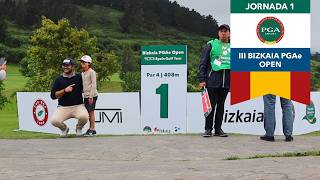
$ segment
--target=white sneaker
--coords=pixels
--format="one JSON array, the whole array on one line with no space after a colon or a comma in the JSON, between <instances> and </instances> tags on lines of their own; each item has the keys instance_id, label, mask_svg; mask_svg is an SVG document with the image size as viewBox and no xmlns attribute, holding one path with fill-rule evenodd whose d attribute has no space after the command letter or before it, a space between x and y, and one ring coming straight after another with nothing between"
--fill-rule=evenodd
<instances>
[{"instance_id":1,"label":"white sneaker","mask_svg":"<svg viewBox=\"0 0 320 180\"><path fill-rule=\"evenodd\" d=\"M69 128L68 127L63 131L61 131L60 137L67 137L68 131L69 133Z\"/></svg>"},{"instance_id":2,"label":"white sneaker","mask_svg":"<svg viewBox=\"0 0 320 180\"><path fill-rule=\"evenodd\" d=\"M79 136L77 137L82 136L83 136L82 131L82 129L80 129L76 128L76 136Z\"/></svg>"}]
</instances>

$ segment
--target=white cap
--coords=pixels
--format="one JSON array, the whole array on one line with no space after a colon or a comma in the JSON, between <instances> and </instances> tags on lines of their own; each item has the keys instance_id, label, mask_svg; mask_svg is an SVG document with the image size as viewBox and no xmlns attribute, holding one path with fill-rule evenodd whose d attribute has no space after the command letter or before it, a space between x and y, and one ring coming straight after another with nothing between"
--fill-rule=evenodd
<instances>
[{"instance_id":1,"label":"white cap","mask_svg":"<svg viewBox=\"0 0 320 180\"><path fill-rule=\"evenodd\" d=\"M92 63L92 60L90 56L86 55L85 55L79 60L82 61L89 63Z\"/></svg>"},{"instance_id":2,"label":"white cap","mask_svg":"<svg viewBox=\"0 0 320 180\"><path fill-rule=\"evenodd\" d=\"M0 81L1 81L5 80L6 76L6 71L4 70L0 70Z\"/></svg>"},{"instance_id":3,"label":"white cap","mask_svg":"<svg viewBox=\"0 0 320 180\"><path fill-rule=\"evenodd\" d=\"M0 60L0 66L6 64L6 61L4 57L1 57Z\"/></svg>"}]
</instances>

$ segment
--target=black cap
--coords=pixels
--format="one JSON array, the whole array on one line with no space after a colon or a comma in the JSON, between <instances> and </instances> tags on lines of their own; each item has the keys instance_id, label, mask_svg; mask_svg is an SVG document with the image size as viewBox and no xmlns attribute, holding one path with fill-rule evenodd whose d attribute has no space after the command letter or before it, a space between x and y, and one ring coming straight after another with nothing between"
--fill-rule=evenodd
<instances>
[{"instance_id":1,"label":"black cap","mask_svg":"<svg viewBox=\"0 0 320 180\"><path fill-rule=\"evenodd\" d=\"M65 65L74 65L74 60L71 58L67 58L63 60L62 64Z\"/></svg>"},{"instance_id":2,"label":"black cap","mask_svg":"<svg viewBox=\"0 0 320 180\"><path fill-rule=\"evenodd\" d=\"M223 24L219 26L218 30L225 29L226 29L230 31L230 29L229 25L225 24Z\"/></svg>"}]
</instances>

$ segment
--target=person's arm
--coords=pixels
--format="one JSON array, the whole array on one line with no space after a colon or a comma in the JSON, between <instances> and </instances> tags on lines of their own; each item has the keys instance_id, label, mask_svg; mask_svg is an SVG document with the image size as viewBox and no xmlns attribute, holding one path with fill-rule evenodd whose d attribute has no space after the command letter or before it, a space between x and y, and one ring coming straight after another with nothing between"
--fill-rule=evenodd
<instances>
[{"instance_id":1,"label":"person's arm","mask_svg":"<svg viewBox=\"0 0 320 180\"><path fill-rule=\"evenodd\" d=\"M203 51L200 59L200 63L198 69L198 75L199 85L200 87L204 87L206 84L207 75L207 71L210 66L210 59L211 45L209 44L207 44L204 49Z\"/></svg>"},{"instance_id":2,"label":"person's arm","mask_svg":"<svg viewBox=\"0 0 320 180\"><path fill-rule=\"evenodd\" d=\"M61 98L65 93L72 92L74 84L71 85L63 89L60 89L59 91L59 82L58 84L59 78L57 78L54 82L51 89L51 93L50 95L53 100Z\"/></svg>"},{"instance_id":3,"label":"person's arm","mask_svg":"<svg viewBox=\"0 0 320 180\"><path fill-rule=\"evenodd\" d=\"M91 76L90 76L92 84L89 96L89 103L91 104L93 103L93 99L94 93L95 93L97 88L97 85L96 80L97 82L96 72L94 71L92 71Z\"/></svg>"},{"instance_id":4,"label":"person's arm","mask_svg":"<svg viewBox=\"0 0 320 180\"><path fill-rule=\"evenodd\" d=\"M71 84L73 85L70 85L67 87L61 90L55 92L55 97L59 99L60 98L67 93L69 93L73 91L73 86L76 84Z\"/></svg>"}]
</instances>

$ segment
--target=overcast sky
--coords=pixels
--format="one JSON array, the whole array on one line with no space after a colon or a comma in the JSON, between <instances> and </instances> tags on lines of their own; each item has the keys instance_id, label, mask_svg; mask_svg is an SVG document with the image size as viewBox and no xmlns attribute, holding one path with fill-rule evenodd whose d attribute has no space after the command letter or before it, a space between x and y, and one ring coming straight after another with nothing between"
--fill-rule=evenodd
<instances>
[{"instance_id":1,"label":"overcast sky","mask_svg":"<svg viewBox=\"0 0 320 180\"><path fill-rule=\"evenodd\" d=\"M193 9L197 11L201 14L203 15L207 15L211 14L217 21L220 25L224 23L229 24L230 22L230 1L228 0L169 0L172 1L176 1L182 6L187 7L191 10ZM320 52L320 0L311 0L311 48L312 52L316 51Z\"/></svg>"}]
</instances>

